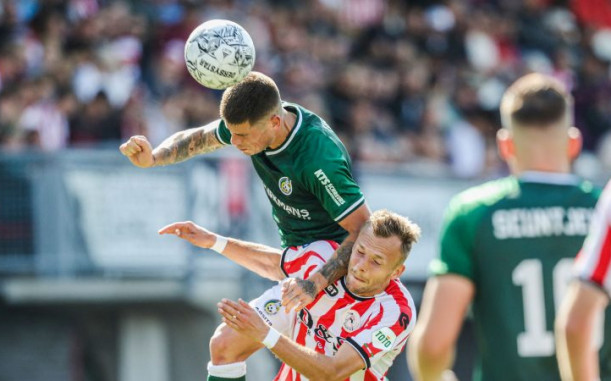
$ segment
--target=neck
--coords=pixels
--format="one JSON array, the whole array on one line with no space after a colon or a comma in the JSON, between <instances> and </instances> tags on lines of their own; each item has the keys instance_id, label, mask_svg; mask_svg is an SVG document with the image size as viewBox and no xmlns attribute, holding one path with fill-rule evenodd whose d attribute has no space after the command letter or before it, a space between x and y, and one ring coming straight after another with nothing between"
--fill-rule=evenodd
<instances>
[{"instance_id":1,"label":"neck","mask_svg":"<svg viewBox=\"0 0 611 381\"><path fill-rule=\"evenodd\" d=\"M296 115L282 108L282 111L280 115L280 125L278 129L275 137L272 142L268 147L272 149L275 149L281 146L286 140L292 129L294 128L296 120Z\"/></svg>"}]
</instances>

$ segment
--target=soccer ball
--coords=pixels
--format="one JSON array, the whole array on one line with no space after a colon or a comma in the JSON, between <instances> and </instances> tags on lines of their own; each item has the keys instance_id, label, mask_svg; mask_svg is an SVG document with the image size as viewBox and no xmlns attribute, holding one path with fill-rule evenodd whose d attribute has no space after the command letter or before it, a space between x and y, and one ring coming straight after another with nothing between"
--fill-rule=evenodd
<instances>
[{"instance_id":1,"label":"soccer ball","mask_svg":"<svg viewBox=\"0 0 611 381\"><path fill-rule=\"evenodd\" d=\"M255 49L252 39L245 29L238 24L228 20L217 19L205 22L193 30L186 43L184 52L186 65L189 72L194 79L203 86L214 89L224 89L238 83L252 70L255 60Z\"/></svg>"}]
</instances>

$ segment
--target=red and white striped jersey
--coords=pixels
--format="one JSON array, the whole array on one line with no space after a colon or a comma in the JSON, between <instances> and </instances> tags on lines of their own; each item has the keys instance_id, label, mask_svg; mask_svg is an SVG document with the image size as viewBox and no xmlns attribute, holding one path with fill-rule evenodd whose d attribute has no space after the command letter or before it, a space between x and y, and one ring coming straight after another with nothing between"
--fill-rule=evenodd
<instances>
[{"instance_id":1,"label":"red and white striped jersey","mask_svg":"<svg viewBox=\"0 0 611 381\"><path fill-rule=\"evenodd\" d=\"M610 297L611 295L611 273L610 269L611 261L611 182L609 182L599 200L593 215L588 236L581 251L577 257L576 264L576 269L578 277L583 280L591 282L603 288Z\"/></svg>"},{"instance_id":2,"label":"red and white striped jersey","mask_svg":"<svg viewBox=\"0 0 611 381\"><path fill-rule=\"evenodd\" d=\"M372 297L361 297L349 292L343 278L318 294L315 300L300 312L296 317L297 321L293 329L292 338L297 343L329 356L333 356L341 345L351 345L363 358L366 367L346 379L363 381L384 380L387 372L396 357L404 347L416 321L416 309L410 294L398 279L393 279L383 292ZM328 241L318 241L308 246L297 248L289 248L283 253L282 267L288 277L306 277L323 264L331 256L337 245ZM306 381L308 380L284 363L274 381Z\"/></svg>"}]
</instances>

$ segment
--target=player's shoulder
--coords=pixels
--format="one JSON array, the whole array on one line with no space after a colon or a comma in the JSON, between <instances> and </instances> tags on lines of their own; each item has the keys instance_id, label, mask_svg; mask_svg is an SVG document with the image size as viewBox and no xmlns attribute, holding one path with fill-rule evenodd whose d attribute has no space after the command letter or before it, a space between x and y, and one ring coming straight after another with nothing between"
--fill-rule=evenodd
<instances>
[{"instance_id":1,"label":"player's shoulder","mask_svg":"<svg viewBox=\"0 0 611 381\"><path fill-rule=\"evenodd\" d=\"M500 202L508 198L517 197L520 191L519 186L519 181L515 178L511 176L490 181L484 183L467 189L461 192L452 198L449 204L447 212L450 215L469 215L490 209Z\"/></svg>"},{"instance_id":2,"label":"player's shoulder","mask_svg":"<svg viewBox=\"0 0 611 381\"><path fill-rule=\"evenodd\" d=\"M338 137L325 120L313 112L295 103L283 102L283 106L287 109L296 112L297 116L297 126L294 128L299 128L299 138L300 142L299 147L300 150L317 152L319 156L326 153L330 147L333 151L339 146L343 146Z\"/></svg>"},{"instance_id":3,"label":"player's shoulder","mask_svg":"<svg viewBox=\"0 0 611 381\"><path fill-rule=\"evenodd\" d=\"M385 314L388 314L391 319L396 320L396 322L403 330L411 330L416 321L416 307L413 298L408 290L399 279L393 279L390 282L384 293L377 296Z\"/></svg>"}]
</instances>

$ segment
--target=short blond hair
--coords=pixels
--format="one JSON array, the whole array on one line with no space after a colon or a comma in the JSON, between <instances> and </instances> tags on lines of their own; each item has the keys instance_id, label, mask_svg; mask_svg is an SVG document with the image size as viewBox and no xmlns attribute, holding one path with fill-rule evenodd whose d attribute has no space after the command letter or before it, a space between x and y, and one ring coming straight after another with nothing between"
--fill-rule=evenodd
<instances>
[{"instance_id":1,"label":"short blond hair","mask_svg":"<svg viewBox=\"0 0 611 381\"><path fill-rule=\"evenodd\" d=\"M561 82L549 76L537 73L522 76L509 87L502 98L500 110L503 127L510 129L516 127L543 128L563 122L568 129L572 123L572 113L573 99Z\"/></svg>"},{"instance_id":2,"label":"short blond hair","mask_svg":"<svg viewBox=\"0 0 611 381\"><path fill-rule=\"evenodd\" d=\"M420 227L405 217L385 209L382 209L374 212L364 226L371 226L374 234L377 237L386 238L396 236L401 242L401 259L400 263L403 263L411 250L412 244L418 241L421 233Z\"/></svg>"}]
</instances>

